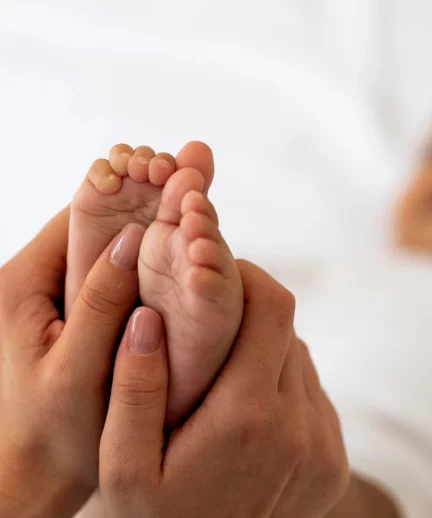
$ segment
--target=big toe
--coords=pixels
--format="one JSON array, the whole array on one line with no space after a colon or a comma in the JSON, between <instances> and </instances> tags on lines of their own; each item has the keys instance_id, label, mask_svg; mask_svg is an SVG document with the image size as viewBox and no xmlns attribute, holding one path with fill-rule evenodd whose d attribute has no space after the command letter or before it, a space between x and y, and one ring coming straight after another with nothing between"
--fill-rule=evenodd
<instances>
[{"instance_id":1,"label":"big toe","mask_svg":"<svg viewBox=\"0 0 432 518\"><path fill-rule=\"evenodd\" d=\"M157 220L174 225L178 225L182 217L181 207L183 199L189 191L205 192L205 180L202 173L199 170L191 168L186 168L178 171L171 176L167 182L163 190L161 200L157 216Z\"/></svg>"},{"instance_id":2,"label":"big toe","mask_svg":"<svg viewBox=\"0 0 432 518\"><path fill-rule=\"evenodd\" d=\"M199 170L203 175L205 183L204 191L208 192L213 180L215 171L214 158L211 148L205 143L197 141L193 141L185 145L180 151L176 157L177 169L192 168Z\"/></svg>"}]
</instances>

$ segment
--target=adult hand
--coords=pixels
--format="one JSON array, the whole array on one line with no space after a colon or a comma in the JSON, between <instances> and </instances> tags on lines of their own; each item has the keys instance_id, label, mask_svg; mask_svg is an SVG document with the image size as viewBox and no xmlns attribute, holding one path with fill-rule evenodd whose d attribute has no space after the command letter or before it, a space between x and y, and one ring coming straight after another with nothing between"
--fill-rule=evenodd
<instances>
[{"instance_id":1,"label":"adult hand","mask_svg":"<svg viewBox=\"0 0 432 518\"><path fill-rule=\"evenodd\" d=\"M349 485L350 473L338 416L333 406L322 389L317 373L306 346L301 340L296 339L295 345L296 351L296 371L300 373L301 398L307 424L303 455L296 467L295 472L286 485L273 514L271 518L321 518L327 514L345 493Z\"/></svg>"},{"instance_id":2,"label":"adult hand","mask_svg":"<svg viewBox=\"0 0 432 518\"><path fill-rule=\"evenodd\" d=\"M231 516L253 518L273 517L314 518L323 516L345 491L349 476L345 452L336 414L322 391L305 346L296 337L293 329L294 301L292 295L260 269L244 262L240 262L245 291L245 315L238 339L224 368L203 403L183 426L166 439L164 429L168 377L163 327L160 317L150 309L137 309L118 352L108 415L101 442L100 471L100 490L109 518L130 518L148 516L155 518L188 517L225 518Z\"/></svg>"},{"instance_id":3,"label":"adult hand","mask_svg":"<svg viewBox=\"0 0 432 518\"><path fill-rule=\"evenodd\" d=\"M108 394L107 387L112 371L112 359L118 339L137 300L137 261L143 230L137 225L128 226L102 256L89 275L67 323L62 322L60 310L64 288L69 212L66 208L23 251L0 270L0 517L56 517L71 516L84 503L98 483L98 454L100 438L106 414Z\"/></svg>"}]
</instances>

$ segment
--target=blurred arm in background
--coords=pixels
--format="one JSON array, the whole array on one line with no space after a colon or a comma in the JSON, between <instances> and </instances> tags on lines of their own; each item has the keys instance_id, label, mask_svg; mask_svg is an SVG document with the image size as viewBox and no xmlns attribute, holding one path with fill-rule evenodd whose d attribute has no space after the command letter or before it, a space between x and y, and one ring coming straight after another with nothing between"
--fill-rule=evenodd
<instances>
[{"instance_id":1,"label":"blurred arm in background","mask_svg":"<svg viewBox=\"0 0 432 518\"><path fill-rule=\"evenodd\" d=\"M372 484L358 477L353 476L349 489L344 497L334 509L330 512L326 518L402 518L393 503L386 494Z\"/></svg>"},{"instance_id":2,"label":"blurred arm in background","mask_svg":"<svg viewBox=\"0 0 432 518\"><path fill-rule=\"evenodd\" d=\"M413 179L404 192L396 208L396 236L398 244L405 248L416 251L425 253L432 254L432 150L429 149L422 161L420 166Z\"/></svg>"}]
</instances>

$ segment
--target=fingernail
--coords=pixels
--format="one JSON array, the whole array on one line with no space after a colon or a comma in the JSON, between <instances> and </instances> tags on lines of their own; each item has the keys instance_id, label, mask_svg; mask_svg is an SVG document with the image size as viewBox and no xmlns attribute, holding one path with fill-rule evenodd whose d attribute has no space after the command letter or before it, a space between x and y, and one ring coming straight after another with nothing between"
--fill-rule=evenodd
<instances>
[{"instance_id":1,"label":"fingernail","mask_svg":"<svg viewBox=\"0 0 432 518\"><path fill-rule=\"evenodd\" d=\"M161 343L162 334L161 317L155 312L148 308L139 308L133 313L129 334L128 346L133 354L150 354L156 351L159 347Z\"/></svg>"},{"instance_id":2,"label":"fingernail","mask_svg":"<svg viewBox=\"0 0 432 518\"><path fill-rule=\"evenodd\" d=\"M110 260L112 264L121 269L132 271L137 268L139 252L144 234L144 230L139 224L130 224L123 230L115 242L110 255Z\"/></svg>"}]
</instances>

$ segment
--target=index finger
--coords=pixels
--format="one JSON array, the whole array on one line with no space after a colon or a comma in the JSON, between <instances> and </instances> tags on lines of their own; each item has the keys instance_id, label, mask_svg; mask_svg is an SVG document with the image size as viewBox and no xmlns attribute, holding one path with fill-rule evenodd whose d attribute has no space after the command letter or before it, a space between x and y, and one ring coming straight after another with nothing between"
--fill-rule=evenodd
<instances>
[{"instance_id":1,"label":"index finger","mask_svg":"<svg viewBox=\"0 0 432 518\"><path fill-rule=\"evenodd\" d=\"M16 328L22 332L23 327L22 323L31 319L31 327L28 331L32 343L40 339L52 322L56 321L59 315L54 302L63 296L66 267L66 262L69 222L69 207L66 207L43 228L40 232L27 246L0 269L0 298L2 318L7 322L10 328Z\"/></svg>"},{"instance_id":2,"label":"index finger","mask_svg":"<svg viewBox=\"0 0 432 518\"><path fill-rule=\"evenodd\" d=\"M63 288L66 266L66 260L68 241L69 217L69 207L66 207L49 222L28 245L6 264L1 270L2 286L9 289L8 298L21 300L24 294L29 295L35 293L53 296L57 296L60 283Z\"/></svg>"},{"instance_id":3,"label":"index finger","mask_svg":"<svg viewBox=\"0 0 432 518\"><path fill-rule=\"evenodd\" d=\"M293 324L295 308L295 300L293 295L268 274L258 267L245 261L239 261L238 264L243 281L245 302L243 319L237 339L227 364L222 373L225 386L231 385L227 390L240 390L252 394L269 390L278 390L279 381L286 355L294 334Z\"/></svg>"}]
</instances>

